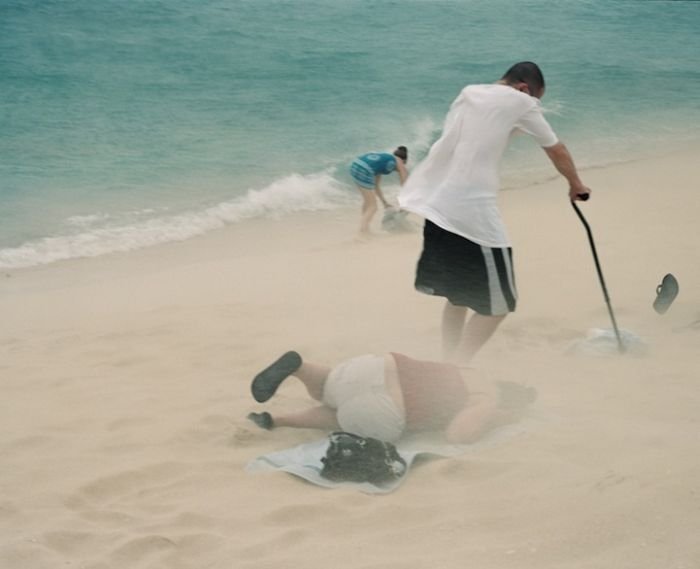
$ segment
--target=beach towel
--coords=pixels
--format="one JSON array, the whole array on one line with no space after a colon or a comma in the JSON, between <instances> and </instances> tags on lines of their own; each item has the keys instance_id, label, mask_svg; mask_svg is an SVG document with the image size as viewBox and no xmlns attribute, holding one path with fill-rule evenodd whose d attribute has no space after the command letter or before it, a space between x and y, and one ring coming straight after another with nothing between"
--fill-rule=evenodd
<instances>
[{"instance_id":1,"label":"beach towel","mask_svg":"<svg viewBox=\"0 0 700 569\"><path fill-rule=\"evenodd\" d=\"M282 471L299 477L318 486L326 488L351 487L368 494L387 494L399 488L406 478L411 468L421 458L447 458L472 453L523 432L526 428L525 421L496 429L477 442L467 445L450 445L431 435L418 435L404 438L396 444L397 449L407 466L403 476L384 485L377 485L367 482L360 483L331 481L321 476L323 465L321 460L325 455L330 441L325 437L320 440L298 445L294 447L266 454L254 459L247 465L246 470L252 473L267 471Z\"/></svg>"}]
</instances>

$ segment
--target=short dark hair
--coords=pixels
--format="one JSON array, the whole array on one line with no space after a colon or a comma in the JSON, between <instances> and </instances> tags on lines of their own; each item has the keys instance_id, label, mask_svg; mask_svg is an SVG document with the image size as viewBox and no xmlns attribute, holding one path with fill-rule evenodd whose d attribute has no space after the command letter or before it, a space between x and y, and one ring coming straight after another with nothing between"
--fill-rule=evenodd
<instances>
[{"instance_id":1,"label":"short dark hair","mask_svg":"<svg viewBox=\"0 0 700 569\"><path fill-rule=\"evenodd\" d=\"M404 146L399 146L394 150L393 155L394 155L400 158L405 162L407 161L408 156L408 152L406 147Z\"/></svg>"},{"instance_id":2,"label":"short dark hair","mask_svg":"<svg viewBox=\"0 0 700 569\"><path fill-rule=\"evenodd\" d=\"M532 62L524 61L515 64L505 73L501 79L510 85L520 82L526 83L532 96L538 96L545 90L545 83L543 75L538 65Z\"/></svg>"}]
</instances>

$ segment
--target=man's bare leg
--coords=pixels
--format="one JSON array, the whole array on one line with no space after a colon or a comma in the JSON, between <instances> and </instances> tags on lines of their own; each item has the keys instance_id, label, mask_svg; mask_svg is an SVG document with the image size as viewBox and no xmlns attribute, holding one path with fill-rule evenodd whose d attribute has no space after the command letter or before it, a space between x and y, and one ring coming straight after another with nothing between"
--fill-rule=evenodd
<instances>
[{"instance_id":1,"label":"man's bare leg","mask_svg":"<svg viewBox=\"0 0 700 569\"><path fill-rule=\"evenodd\" d=\"M302 381L307 390L309 396L318 401L322 400L325 383L328 376L331 370L328 366L307 362L303 362L301 366L293 375Z\"/></svg>"},{"instance_id":2,"label":"man's bare leg","mask_svg":"<svg viewBox=\"0 0 700 569\"><path fill-rule=\"evenodd\" d=\"M459 365L466 366L474 356L492 336L500 324L505 319L506 315L496 316L490 316L474 313L469 319L463 331L461 344L455 354L454 361Z\"/></svg>"},{"instance_id":3,"label":"man's bare leg","mask_svg":"<svg viewBox=\"0 0 700 569\"><path fill-rule=\"evenodd\" d=\"M454 305L449 300L445 302L442 314L442 357L444 361L451 361L455 355L455 351L460 343L463 333L465 321L468 311L466 307Z\"/></svg>"}]
</instances>

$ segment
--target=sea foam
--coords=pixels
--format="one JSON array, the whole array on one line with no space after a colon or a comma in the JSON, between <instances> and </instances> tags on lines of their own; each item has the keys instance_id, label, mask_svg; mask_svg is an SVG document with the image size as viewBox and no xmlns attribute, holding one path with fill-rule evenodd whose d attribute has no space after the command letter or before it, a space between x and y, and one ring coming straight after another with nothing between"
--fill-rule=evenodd
<instances>
[{"instance_id":1,"label":"sea foam","mask_svg":"<svg viewBox=\"0 0 700 569\"><path fill-rule=\"evenodd\" d=\"M293 213L336 209L353 203L353 197L347 187L333 177L331 169L308 175L292 174L277 180L262 189L251 189L243 196L229 201L225 201L200 210L174 214L151 209L134 212L116 219L106 214L69 217L65 233L30 241L18 246L0 250L0 269L13 269L30 267L74 258L91 257L116 252L124 252L174 241L182 241L231 224L255 218L276 218Z\"/></svg>"}]
</instances>

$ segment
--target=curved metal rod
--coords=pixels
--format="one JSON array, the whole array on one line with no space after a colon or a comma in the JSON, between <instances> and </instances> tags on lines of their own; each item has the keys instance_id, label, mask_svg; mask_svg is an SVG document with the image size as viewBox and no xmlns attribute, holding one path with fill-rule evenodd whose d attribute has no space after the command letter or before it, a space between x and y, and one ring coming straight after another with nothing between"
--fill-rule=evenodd
<instances>
[{"instance_id":1,"label":"curved metal rod","mask_svg":"<svg viewBox=\"0 0 700 569\"><path fill-rule=\"evenodd\" d=\"M576 204L575 201L571 200L571 204L586 230L588 238L602 290L618 345L618 349L620 353L625 353L625 347L621 337L613 311L597 253L592 233L589 225L582 213Z\"/></svg>"}]
</instances>

